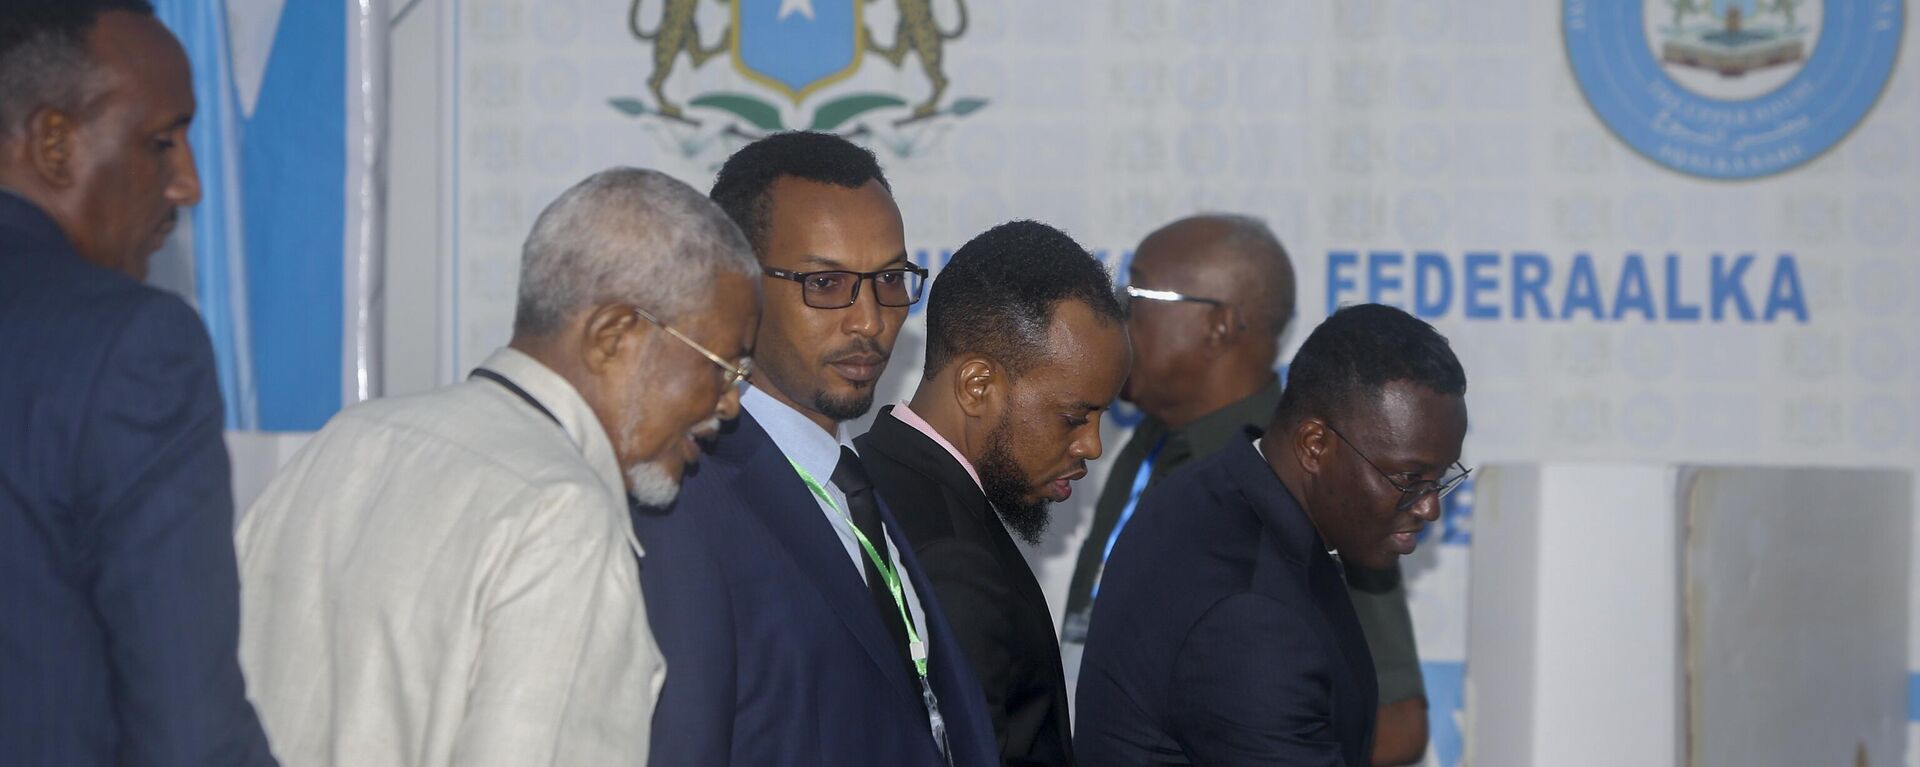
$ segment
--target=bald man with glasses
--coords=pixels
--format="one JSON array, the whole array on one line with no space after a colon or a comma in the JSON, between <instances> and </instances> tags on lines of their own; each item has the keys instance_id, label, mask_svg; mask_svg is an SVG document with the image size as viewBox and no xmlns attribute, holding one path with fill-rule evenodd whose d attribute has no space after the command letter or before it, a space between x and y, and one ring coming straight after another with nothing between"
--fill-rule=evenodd
<instances>
[{"instance_id":1,"label":"bald man with glasses","mask_svg":"<svg viewBox=\"0 0 1920 767\"><path fill-rule=\"evenodd\" d=\"M1118 454L1095 508L1090 534L1084 539L1069 590L1062 639L1067 674L1077 677L1090 615L1101 588L1101 570L1142 496L1181 467L1231 446L1246 426L1265 426L1281 398L1281 383L1274 368L1295 304L1294 276L1286 251L1264 223L1246 216L1210 213L1176 221L1150 234L1139 246L1120 294L1130 305L1129 327L1136 363L1122 396L1147 416ZM1428 741L1426 696L1405 589L1397 565L1383 570L1348 567L1349 592L1378 671L1380 708L1374 764L1383 766L1419 763Z\"/></svg>"}]
</instances>

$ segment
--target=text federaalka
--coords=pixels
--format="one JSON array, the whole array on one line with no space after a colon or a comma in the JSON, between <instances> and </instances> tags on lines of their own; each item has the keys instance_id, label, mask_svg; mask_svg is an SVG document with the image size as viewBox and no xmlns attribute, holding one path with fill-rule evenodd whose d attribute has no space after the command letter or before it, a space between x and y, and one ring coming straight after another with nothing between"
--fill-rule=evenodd
<instances>
[{"instance_id":1,"label":"text federaalka","mask_svg":"<svg viewBox=\"0 0 1920 767\"><path fill-rule=\"evenodd\" d=\"M1426 319L1454 318L1512 321L1641 321L1687 323L1807 323L1809 316L1800 270L1792 253L1765 257L1753 253L1669 254L1649 256L1633 251L1608 264L1584 252L1557 259L1538 252L1471 251L1463 253L1333 250L1326 257L1325 299L1328 313L1342 305L1363 302L1392 304Z\"/></svg>"}]
</instances>

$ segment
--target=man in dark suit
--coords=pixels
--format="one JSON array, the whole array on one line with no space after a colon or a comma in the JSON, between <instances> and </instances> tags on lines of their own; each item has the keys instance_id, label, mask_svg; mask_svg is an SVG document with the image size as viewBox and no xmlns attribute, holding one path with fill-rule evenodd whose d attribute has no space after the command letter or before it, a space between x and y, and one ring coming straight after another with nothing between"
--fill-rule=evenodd
<instances>
[{"instance_id":1,"label":"man in dark suit","mask_svg":"<svg viewBox=\"0 0 1920 767\"><path fill-rule=\"evenodd\" d=\"M1065 682L1048 604L1010 533L1036 544L1048 521L1047 506L1071 496L1071 482L1086 474L1086 462L1100 457L1099 419L1126 379L1130 357L1122 309L1111 289L1111 278L1095 258L1064 233L1040 223L1019 220L993 228L960 247L936 280L928 306L928 344L924 377L910 403L889 407L857 443L880 493L894 509L984 687L1003 761L1010 765L1065 765L1073 763Z\"/></svg>"},{"instance_id":2,"label":"man in dark suit","mask_svg":"<svg viewBox=\"0 0 1920 767\"><path fill-rule=\"evenodd\" d=\"M1184 217L1143 238L1129 264L1125 297L1135 363L1121 394L1146 416L1117 452L1082 545L1067 596L1061 648L1071 690L1085 645L1086 631L1105 559L1144 494L1181 467L1237 443L1246 426L1266 427L1282 395L1275 369L1283 334L1295 311L1295 280L1290 260L1278 239L1261 220L1230 213ZM1407 598L1398 567L1374 572L1348 564L1348 591L1369 646L1378 678L1380 703L1372 758L1376 767L1420 763L1428 738L1426 697Z\"/></svg>"},{"instance_id":3,"label":"man in dark suit","mask_svg":"<svg viewBox=\"0 0 1920 767\"><path fill-rule=\"evenodd\" d=\"M184 133L195 108L185 54L143 1L9 2L0 13L0 372L0 613L0 763L11 765L252 765L273 763L236 662L238 600L228 466L211 347L195 313L180 299L141 284L148 258L163 242L180 208L196 202L200 191Z\"/></svg>"},{"instance_id":4,"label":"man in dark suit","mask_svg":"<svg viewBox=\"0 0 1920 767\"><path fill-rule=\"evenodd\" d=\"M635 532L648 553L640 573L650 620L669 669L653 722L652 763L664 765L991 765L998 759L980 687L900 526L879 498L843 424L866 413L908 307L919 299L925 273L907 261L902 220L873 154L831 134L787 132L746 145L723 165L711 195L748 237L763 267L764 309L754 347L755 371L741 401L744 412L721 437L668 510L635 508Z\"/></svg>"},{"instance_id":5,"label":"man in dark suit","mask_svg":"<svg viewBox=\"0 0 1920 767\"><path fill-rule=\"evenodd\" d=\"M1240 442L1175 473L1145 496L1110 557L1094 607L1078 692L1081 756L1103 765L1368 765L1376 714L1377 684L1370 654L1343 581L1342 562L1383 570L1413 550L1419 528L1438 518L1440 499L1467 475L1458 462L1467 423L1464 371L1443 337L1425 323L1397 309L1371 304L1341 309L1312 333L1294 359L1280 407L1263 439L1251 432Z\"/></svg>"}]
</instances>

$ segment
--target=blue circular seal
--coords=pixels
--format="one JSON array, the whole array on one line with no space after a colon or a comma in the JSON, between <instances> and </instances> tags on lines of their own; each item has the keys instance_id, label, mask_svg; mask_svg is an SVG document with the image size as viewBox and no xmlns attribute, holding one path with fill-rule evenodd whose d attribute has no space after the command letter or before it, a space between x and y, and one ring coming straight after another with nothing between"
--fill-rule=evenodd
<instances>
[{"instance_id":1,"label":"blue circular seal","mask_svg":"<svg viewBox=\"0 0 1920 767\"><path fill-rule=\"evenodd\" d=\"M1591 108L1620 140L1640 154L1670 169L1708 179L1735 180L1765 177L1803 165L1839 143L1873 108L1893 72L1904 27L1904 0L1813 0L1818 7L1797 13L1805 0L1662 0L1658 17L1648 18L1648 4L1637 0L1563 0L1563 32L1572 72ZM1766 90L1752 93L1756 82Z\"/></svg>"}]
</instances>

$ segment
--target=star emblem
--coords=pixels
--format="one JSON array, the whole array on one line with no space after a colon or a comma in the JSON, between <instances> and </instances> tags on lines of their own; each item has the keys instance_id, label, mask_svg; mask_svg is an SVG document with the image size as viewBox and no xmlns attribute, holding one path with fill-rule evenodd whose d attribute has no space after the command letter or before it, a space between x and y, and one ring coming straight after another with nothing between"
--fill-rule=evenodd
<instances>
[{"instance_id":1,"label":"star emblem","mask_svg":"<svg viewBox=\"0 0 1920 767\"><path fill-rule=\"evenodd\" d=\"M797 13L804 16L809 21L815 20L815 13L811 0L782 0L777 16L776 21L783 21L789 16Z\"/></svg>"}]
</instances>

